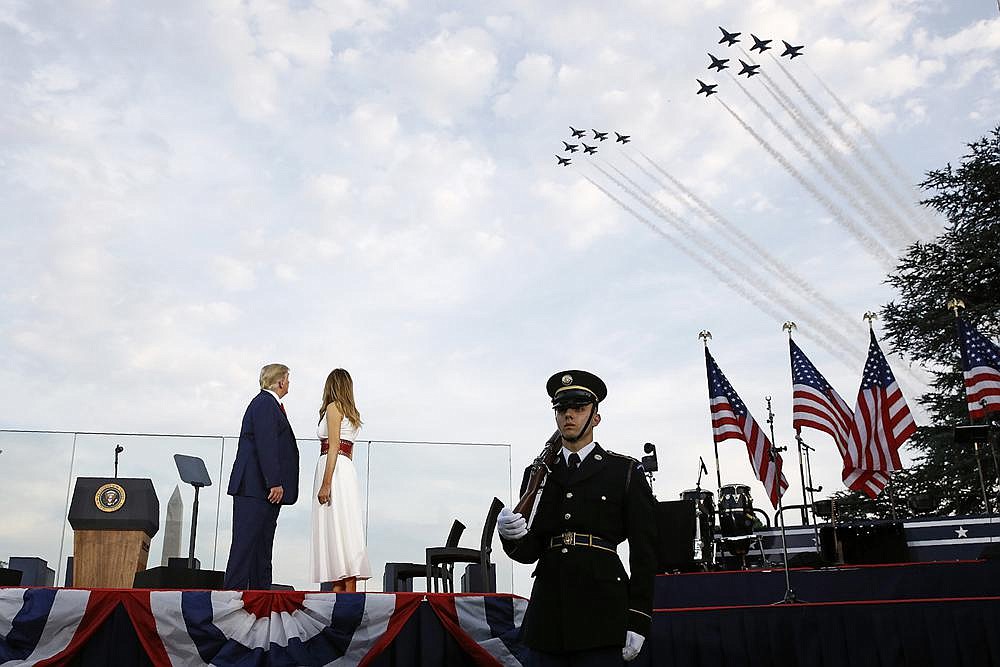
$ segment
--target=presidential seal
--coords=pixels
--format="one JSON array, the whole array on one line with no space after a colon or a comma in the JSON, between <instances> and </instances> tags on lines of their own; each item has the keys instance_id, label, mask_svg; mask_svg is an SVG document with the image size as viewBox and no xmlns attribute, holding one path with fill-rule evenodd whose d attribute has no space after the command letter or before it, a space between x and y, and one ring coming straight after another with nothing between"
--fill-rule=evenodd
<instances>
[{"instance_id":1,"label":"presidential seal","mask_svg":"<svg viewBox=\"0 0 1000 667\"><path fill-rule=\"evenodd\" d=\"M117 511L125 505L126 495L124 488L120 485L116 483L108 483L101 486L97 491L95 495L95 504L100 511L109 513Z\"/></svg>"}]
</instances>

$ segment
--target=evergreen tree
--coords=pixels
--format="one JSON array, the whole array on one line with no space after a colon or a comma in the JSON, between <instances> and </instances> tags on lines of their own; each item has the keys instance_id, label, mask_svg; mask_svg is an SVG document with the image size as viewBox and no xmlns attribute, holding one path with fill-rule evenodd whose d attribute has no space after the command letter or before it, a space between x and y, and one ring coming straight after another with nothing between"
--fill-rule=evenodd
<instances>
[{"instance_id":1,"label":"evergreen tree","mask_svg":"<svg viewBox=\"0 0 1000 667\"><path fill-rule=\"evenodd\" d=\"M921 513L978 513L984 510L979 474L972 445L955 445L953 427L969 423L954 315L945 304L954 297L965 302L964 317L995 342L1000 334L1000 125L985 137L972 143L960 164L929 172L920 187L931 195L920 203L940 213L947 219L945 230L931 242L910 245L886 281L896 289L898 297L884 306L881 313L885 338L896 352L932 373L932 390L918 398L929 414L931 423L922 425L907 445L917 452L913 466L892 476L897 516L911 515L906 500L923 493L934 508ZM887 517L891 514L887 492L874 502L857 493L837 493L838 501L855 508L856 516ZM997 510L997 473L995 453L988 447L981 449L982 466L993 509Z\"/></svg>"}]
</instances>

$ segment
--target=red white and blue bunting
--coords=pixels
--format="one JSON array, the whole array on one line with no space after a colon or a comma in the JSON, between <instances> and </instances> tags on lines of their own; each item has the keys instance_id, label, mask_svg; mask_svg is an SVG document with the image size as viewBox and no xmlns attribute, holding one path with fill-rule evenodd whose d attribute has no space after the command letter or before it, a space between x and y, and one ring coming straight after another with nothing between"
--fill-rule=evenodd
<instances>
[{"instance_id":1,"label":"red white and blue bunting","mask_svg":"<svg viewBox=\"0 0 1000 667\"><path fill-rule=\"evenodd\" d=\"M124 608L149 659L157 667L199 665L238 667L245 665L366 665L389 645L425 598L447 631L478 664L517 667L525 661L520 628L527 600L509 595L455 595L408 593L396 594L202 591L81 590L36 588L0 588L0 667L61 664L73 657L120 603Z\"/></svg>"}]
</instances>

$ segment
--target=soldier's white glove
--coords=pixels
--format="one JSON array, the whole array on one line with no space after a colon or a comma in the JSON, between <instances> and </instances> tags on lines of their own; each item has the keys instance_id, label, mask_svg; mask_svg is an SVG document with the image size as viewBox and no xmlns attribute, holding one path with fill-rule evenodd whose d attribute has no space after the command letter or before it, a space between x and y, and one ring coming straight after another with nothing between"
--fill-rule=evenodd
<instances>
[{"instance_id":1,"label":"soldier's white glove","mask_svg":"<svg viewBox=\"0 0 1000 667\"><path fill-rule=\"evenodd\" d=\"M506 507L503 507L499 515L497 521L497 528L500 535L504 538L510 540L515 540L523 538L527 533L527 523L523 516L518 513L514 513Z\"/></svg>"},{"instance_id":2,"label":"soldier's white glove","mask_svg":"<svg viewBox=\"0 0 1000 667\"><path fill-rule=\"evenodd\" d=\"M623 659L626 661L630 661L637 657L640 652L644 642L644 637L632 631L627 631L625 641L625 645L622 651Z\"/></svg>"}]
</instances>

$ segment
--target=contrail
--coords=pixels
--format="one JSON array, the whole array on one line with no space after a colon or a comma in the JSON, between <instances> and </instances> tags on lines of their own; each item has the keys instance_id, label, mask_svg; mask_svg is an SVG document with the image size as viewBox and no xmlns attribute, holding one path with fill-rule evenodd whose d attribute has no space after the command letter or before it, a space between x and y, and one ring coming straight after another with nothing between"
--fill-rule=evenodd
<instances>
[{"instance_id":1,"label":"contrail","mask_svg":"<svg viewBox=\"0 0 1000 667\"><path fill-rule=\"evenodd\" d=\"M865 181L844 158L838 149L830 142L821 129L812 122L798 105L781 87L777 82L766 73L762 73L764 89L781 105L793 120L828 159L832 167L852 186L860 193L864 199L881 217L875 215L866 207L861 204L853 194L845 194L844 189L840 191L873 227L887 236L894 242L900 245L907 245L917 238L917 234L905 226L905 222L889 209Z\"/></svg>"},{"instance_id":2,"label":"contrail","mask_svg":"<svg viewBox=\"0 0 1000 667\"><path fill-rule=\"evenodd\" d=\"M893 268L893 255L880 241L861 228L853 221L831 200L810 181L806 179L803 175L723 101L717 100L743 128L794 178L824 207L839 224L858 240L862 248L876 259L887 270Z\"/></svg>"},{"instance_id":3,"label":"contrail","mask_svg":"<svg viewBox=\"0 0 1000 667\"><path fill-rule=\"evenodd\" d=\"M852 137L841 128L829 115L826 111L781 62L771 55L772 59L813 109L831 129L837 137L847 145L855 157L883 189L889 197L904 213L904 217L900 217L893 211L886 209L886 213L890 216L899 232L911 238L919 238L919 232L909 226L906 217L913 214L912 207L895 197L895 193L876 168L866 158ZM881 205L881 201L875 193L862 180L861 183L866 198ZM851 167L844 162L846 169Z\"/></svg>"},{"instance_id":4,"label":"contrail","mask_svg":"<svg viewBox=\"0 0 1000 667\"><path fill-rule=\"evenodd\" d=\"M863 358L863 352L860 347L839 332L831 329L822 322L818 322L798 304L787 298L758 275L754 267L736 257L705 235L699 232L683 219L665 207L626 174L612 164L608 165L631 185L633 190L598 165L591 164L624 191L642 203L651 211L693 242L705 252L711 255L736 275L751 283L774 303L783 307L793 316L811 324L825 333L831 343L835 343L844 351L858 359ZM831 348L831 353L837 353Z\"/></svg>"},{"instance_id":5,"label":"contrail","mask_svg":"<svg viewBox=\"0 0 1000 667\"><path fill-rule=\"evenodd\" d=\"M733 291L742 297L776 322L783 322L787 319L786 315L777 310L773 304L748 290L745 286L718 268L718 264L698 252L681 237L675 237L668 234L657 225L647 219L590 177L584 173L583 177L618 205L663 239L672 242L688 256L706 269ZM848 367L853 369L860 358L848 360L825 339L810 333L802 333ZM595 163L594 167L625 191L630 191ZM668 220L675 229L676 224Z\"/></svg>"},{"instance_id":6,"label":"contrail","mask_svg":"<svg viewBox=\"0 0 1000 667\"><path fill-rule=\"evenodd\" d=\"M855 124L882 159L884 163L897 180L905 192L912 192L913 188L902 169L872 133L841 99L806 62L806 66L820 85L833 100L844 114ZM930 233L937 233L940 229L941 225L933 219L926 209L914 201L909 205L918 212L923 223L925 230Z\"/></svg>"},{"instance_id":7,"label":"contrail","mask_svg":"<svg viewBox=\"0 0 1000 667\"><path fill-rule=\"evenodd\" d=\"M822 306L830 316L839 321L849 321L851 316L811 286L809 282L762 247L747 234L717 211L643 152L639 151L645 160L690 200L687 206L706 220L715 223L737 239L761 260L761 265L768 269L773 275L791 285L807 300ZM622 151L623 155L638 168L655 180L660 183L629 155Z\"/></svg>"},{"instance_id":8,"label":"contrail","mask_svg":"<svg viewBox=\"0 0 1000 667\"><path fill-rule=\"evenodd\" d=\"M762 83L764 89L786 112L828 159L830 165L829 169L779 122L749 90L738 81L735 82L751 101L775 126L794 147L865 220L873 231L881 231L888 236L891 242L900 246L909 244L913 239L912 235L891 226L887 229L883 219L888 219L892 214L875 198L874 203L875 211L860 200L851 189L852 185L863 193L874 194L843 160L837 150L823 135L781 91L766 78Z\"/></svg>"},{"instance_id":9,"label":"contrail","mask_svg":"<svg viewBox=\"0 0 1000 667\"><path fill-rule=\"evenodd\" d=\"M882 227L881 221L864 205L858 200L854 193L823 164L816 156L788 131L774 115L735 77L729 76L754 105L760 111L816 170L875 230ZM765 82L764 88L788 113L800 128L822 149L824 140L821 136L814 135L815 128L810 127L789 107L779 97ZM829 151L825 151L832 163L835 158ZM837 169L837 164L832 164L833 168L843 175L843 169ZM893 239L901 244L907 241L903 238Z\"/></svg>"}]
</instances>

